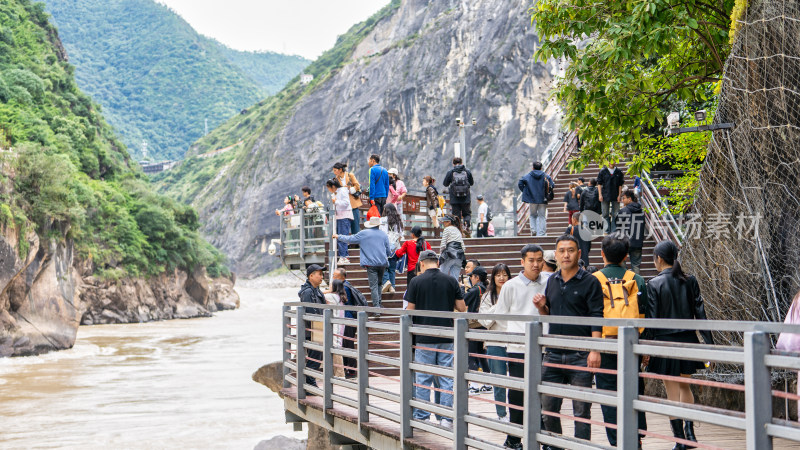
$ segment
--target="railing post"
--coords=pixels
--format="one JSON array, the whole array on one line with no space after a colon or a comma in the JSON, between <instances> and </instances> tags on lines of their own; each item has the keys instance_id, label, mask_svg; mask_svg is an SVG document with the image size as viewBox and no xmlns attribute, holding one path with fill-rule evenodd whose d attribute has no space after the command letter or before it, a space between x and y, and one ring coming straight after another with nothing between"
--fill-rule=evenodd
<instances>
[{"instance_id":1,"label":"railing post","mask_svg":"<svg viewBox=\"0 0 800 450\"><path fill-rule=\"evenodd\" d=\"M333 355L331 351L333 344L333 327L331 322L332 310L326 308L323 312L323 399L323 413L327 413L327 409L332 409L333 403L331 395L333 390L333 385L331 380L334 372L333 363Z\"/></svg>"},{"instance_id":2,"label":"railing post","mask_svg":"<svg viewBox=\"0 0 800 450\"><path fill-rule=\"evenodd\" d=\"M517 196L513 196L513 210L514 216L513 220L514 224L514 237L519 236L518 215L518 198Z\"/></svg>"},{"instance_id":3,"label":"railing post","mask_svg":"<svg viewBox=\"0 0 800 450\"><path fill-rule=\"evenodd\" d=\"M284 305L282 309L282 372L283 377L282 384L283 388L288 388L291 386L287 378L290 372L289 368L287 366L287 362L291 359L290 355L291 345L288 341L290 335L290 331L291 319L288 315L291 307Z\"/></svg>"},{"instance_id":4,"label":"railing post","mask_svg":"<svg viewBox=\"0 0 800 450\"><path fill-rule=\"evenodd\" d=\"M746 449L751 450L772 450L772 440L767 434L766 425L771 423L772 414L771 375L769 369L765 364L764 357L770 350L770 341L768 335L762 332L746 332L744 337L745 367L745 408L746 430Z\"/></svg>"},{"instance_id":5,"label":"railing post","mask_svg":"<svg viewBox=\"0 0 800 450\"><path fill-rule=\"evenodd\" d=\"M619 327L618 332L617 387L618 396L617 401L617 444L619 448L633 449L638 447L638 416L633 406L634 400L638 399L638 372L639 366L637 357L633 351L633 347L638 341L638 329L631 327Z\"/></svg>"},{"instance_id":6,"label":"railing post","mask_svg":"<svg viewBox=\"0 0 800 450\"><path fill-rule=\"evenodd\" d=\"M453 438L454 448L459 449L466 448L465 442L468 432L468 425L465 420L469 410L468 405L469 398L468 385L465 375L468 370L468 363L469 351L468 342L465 334L467 330L467 323L466 319L456 319L454 322L454 347L453 368L454 372L453 389Z\"/></svg>"},{"instance_id":7,"label":"railing post","mask_svg":"<svg viewBox=\"0 0 800 450\"><path fill-rule=\"evenodd\" d=\"M537 437L541 430L541 399L537 388L541 384L542 370L542 350L538 340L542 336L543 328L541 322L527 322L526 327L526 343L524 369L524 383L527 388L524 392L523 405L523 448L529 449L538 448Z\"/></svg>"},{"instance_id":8,"label":"railing post","mask_svg":"<svg viewBox=\"0 0 800 450\"><path fill-rule=\"evenodd\" d=\"M299 250L301 259L305 260L305 236L306 232L305 219L305 210L302 206L300 209L300 246Z\"/></svg>"},{"instance_id":9,"label":"railing post","mask_svg":"<svg viewBox=\"0 0 800 450\"><path fill-rule=\"evenodd\" d=\"M306 307L300 305L297 309L297 324L296 322L297 338L296 352L297 360L297 394L298 404L299 406L299 400L306 398L305 385L305 376L306 356L305 349L306 327L306 323L303 319Z\"/></svg>"},{"instance_id":10,"label":"railing post","mask_svg":"<svg viewBox=\"0 0 800 450\"><path fill-rule=\"evenodd\" d=\"M409 315L401 315L400 320L400 395L401 445L403 447L406 439L412 437L413 433L410 421L412 417L412 409L410 405L413 391L414 375L410 368L412 360L412 342L410 330L411 318Z\"/></svg>"},{"instance_id":11,"label":"railing post","mask_svg":"<svg viewBox=\"0 0 800 450\"><path fill-rule=\"evenodd\" d=\"M368 353L368 342L367 315L366 311L359 311L357 315L358 322L357 335L357 344L358 358L357 362L358 388L358 416L359 428L363 431L363 425L369 421L369 414L366 407L369 403L369 397L366 390L369 385L368 363L366 357Z\"/></svg>"}]
</instances>

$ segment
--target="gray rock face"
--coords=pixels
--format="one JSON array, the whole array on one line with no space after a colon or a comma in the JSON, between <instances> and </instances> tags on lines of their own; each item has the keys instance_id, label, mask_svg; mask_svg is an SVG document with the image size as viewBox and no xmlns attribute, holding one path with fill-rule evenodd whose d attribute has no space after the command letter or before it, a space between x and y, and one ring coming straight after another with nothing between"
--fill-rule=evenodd
<instances>
[{"instance_id":1,"label":"gray rock face","mask_svg":"<svg viewBox=\"0 0 800 450\"><path fill-rule=\"evenodd\" d=\"M80 312L77 300L76 272L73 266L73 247L70 241L63 243L52 240L43 248L33 232L25 237L31 245L24 261L19 257L18 238L16 229L4 227L0 236L0 244L4 259L1 264L0 277L2 293L0 297L0 356L31 355L57 349L70 348L74 343L80 318Z\"/></svg>"},{"instance_id":2,"label":"gray rock face","mask_svg":"<svg viewBox=\"0 0 800 450\"><path fill-rule=\"evenodd\" d=\"M259 442L254 448L254 450L307 450L307 441L287 437L283 435Z\"/></svg>"},{"instance_id":3,"label":"gray rock face","mask_svg":"<svg viewBox=\"0 0 800 450\"><path fill-rule=\"evenodd\" d=\"M82 309L81 324L86 325L145 322L157 320L179 319L197 317L206 317L219 310L236 308L239 304L239 297L233 289L233 281L225 279L209 279L204 269L191 274L181 271L165 274L147 279L124 279L116 281L102 281L89 276L83 278L81 301Z\"/></svg>"},{"instance_id":4,"label":"gray rock face","mask_svg":"<svg viewBox=\"0 0 800 450\"><path fill-rule=\"evenodd\" d=\"M335 161L347 161L362 183L367 183L367 157L373 153L381 154L384 168L396 167L410 189L422 190L422 176L431 175L441 182L450 166L458 136L455 118L477 119L477 125L468 129L466 164L476 177L473 192L484 194L495 212L510 210L518 178L529 171L531 164L557 136L559 125L557 107L547 101L548 85L558 68L531 61L537 41L525 4L515 0L486 0L479 2L408 0L391 16L379 24L357 47L351 61L301 100L287 122L275 121L244 142L247 147L228 171L209 186L194 203L200 210L206 236L234 261L234 271L246 277L262 274L279 263L259 250L263 239L277 237L279 226L274 211L284 195L299 193L301 185L311 185L318 198L323 197L324 181L331 176L330 169Z\"/></svg>"}]
</instances>

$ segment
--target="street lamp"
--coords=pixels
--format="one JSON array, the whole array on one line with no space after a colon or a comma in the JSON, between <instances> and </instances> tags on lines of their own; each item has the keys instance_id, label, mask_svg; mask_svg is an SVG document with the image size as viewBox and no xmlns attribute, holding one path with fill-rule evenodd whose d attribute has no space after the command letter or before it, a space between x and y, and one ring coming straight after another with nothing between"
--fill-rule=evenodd
<instances>
[{"instance_id":1,"label":"street lamp","mask_svg":"<svg viewBox=\"0 0 800 450\"><path fill-rule=\"evenodd\" d=\"M668 128L666 131L666 136L679 135L679 134L696 132L713 131L733 128L734 124L730 123L711 124L692 127L680 128L680 117L678 112L673 112L668 115L667 120ZM694 113L695 118L698 123L704 122L707 118L707 114L705 110L699 110Z\"/></svg>"},{"instance_id":2,"label":"street lamp","mask_svg":"<svg viewBox=\"0 0 800 450\"><path fill-rule=\"evenodd\" d=\"M466 163L466 141L465 128L472 127L477 125L477 119L472 117L471 124L465 123L460 117L456 117L456 125L459 130L459 135L460 145L456 149L456 156L461 157L465 165ZM461 149L463 149L463 155L459 155Z\"/></svg>"}]
</instances>

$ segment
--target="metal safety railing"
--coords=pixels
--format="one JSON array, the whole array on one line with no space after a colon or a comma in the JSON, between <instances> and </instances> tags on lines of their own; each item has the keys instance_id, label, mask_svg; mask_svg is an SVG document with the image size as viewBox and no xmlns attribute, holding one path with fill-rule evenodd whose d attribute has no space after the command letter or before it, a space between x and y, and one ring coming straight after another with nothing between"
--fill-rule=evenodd
<instances>
[{"instance_id":1,"label":"metal safety railing","mask_svg":"<svg viewBox=\"0 0 800 450\"><path fill-rule=\"evenodd\" d=\"M325 249L326 243L330 243L335 223L335 216L333 211L317 210L308 211L304 208L300 208L298 213L290 215L281 215L280 222L281 257L284 261L291 260L303 262L310 256L325 256Z\"/></svg>"},{"instance_id":2,"label":"metal safety railing","mask_svg":"<svg viewBox=\"0 0 800 450\"><path fill-rule=\"evenodd\" d=\"M650 175L646 172L641 172L641 191L640 200L645 210L645 216L649 226L657 241L670 240L680 246L684 239L684 234L682 229L678 222L670 210L667 202L659 193L657 188Z\"/></svg>"},{"instance_id":3,"label":"metal safety railing","mask_svg":"<svg viewBox=\"0 0 800 450\"><path fill-rule=\"evenodd\" d=\"M397 425L399 447L420 430L451 440L453 448L501 449L504 442L491 442L478 436L481 428L521 439L524 448L536 448L536 443L567 448L607 448L604 442L592 442L542 430L543 416L557 417L616 429L618 448L637 448L640 435L705 448L718 448L703 441L702 432L698 433L699 444L639 428L636 412L675 417L744 432L743 446L749 449L771 449L775 437L800 444L800 425L773 417L773 397L797 401L800 395L772 389L772 374L777 370L800 370L800 354L771 350L771 336L783 332L800 333L800 325L758 322L587 318L580 317L467 314L324 305L293 302L283 306L283 392L295 391L285 399L287 415L305 412L307 395L319 396L324 417L342 417L341 407L352 411L354 431L349 438L370 446L370 433L364 428L376 416ZM670 380L744 392L744 412L667 400L643 395L638 386L640 378ZM648 356L743 366L744 385L640 372L640 357ZM656 329L717 330L744 334L742 347L641 340L637 328ZM547 396L616 407L616 424L567 415L542 407ZM543 375L552 368L618 375L616 390L547 382ZM562 365L543 357L544 348L617 355L615 367L604 369ZM590 338L545 334L548 324L619 327L618 339ZM469 357L497 359L522 365L521 377L469 370ZM498 401L468 395L469 381L521 392L522 402ZM469 353L470 340L519 346L524 351L506 357ZM524 322L524 334L469 329L468 319ZM486 402L518 411L516 423L489 417L473 406L478 402ZM453 361L449 366L429 364L414 357L419 351L444 353ZM414 408L453 420L451 428L415 418ZM454 320L452 327L431 327L414 324L414 317L434 317ZM424 335L453 340L452 348L413 342ZM420 382L414 374L427 374L452 380L436 387ZM452 403L425 401L422 389L452 396ZM399 341L370 340L370 332L398 332ZM395 367L400 375L390 376L369 369L374 363ZM368 313L399 316L399 323L369 320ZM336 375L336 369L355 373L355 379ZM343 364L334 363L336 355L349 359ZM356 314L356 319L342 317L344 310ZM336 433L347 433L347 429L339 424ZM396 357L386 352L385 348L395 349ZM350 345L335 344L337 339Z\"/></svg>"}]
</instances>

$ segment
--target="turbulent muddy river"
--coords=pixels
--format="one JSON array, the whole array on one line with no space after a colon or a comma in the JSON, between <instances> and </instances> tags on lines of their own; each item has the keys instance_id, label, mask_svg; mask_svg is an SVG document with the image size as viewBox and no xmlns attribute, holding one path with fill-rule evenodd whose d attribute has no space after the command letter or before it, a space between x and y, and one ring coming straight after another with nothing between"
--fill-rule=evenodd
<instances>
[{"instance_id":1,"label":"turbulent muddy river","mask_svg":"<svg viewBox=\"0 0 800 450\"><path fill-rule=\"evenodd\" d=\"M296 289L257 290L240 288L241 309L221 312L210 318L135 324L80 327L74 349L33 357L0 359L0 448L224 448L251 449L262 440L278 435L306 438L284 423L282 400L265 387L252 381L251 374L262 365L280 359L280 310L282 301L296 299Z\"/></svg>"}]
</instances>

